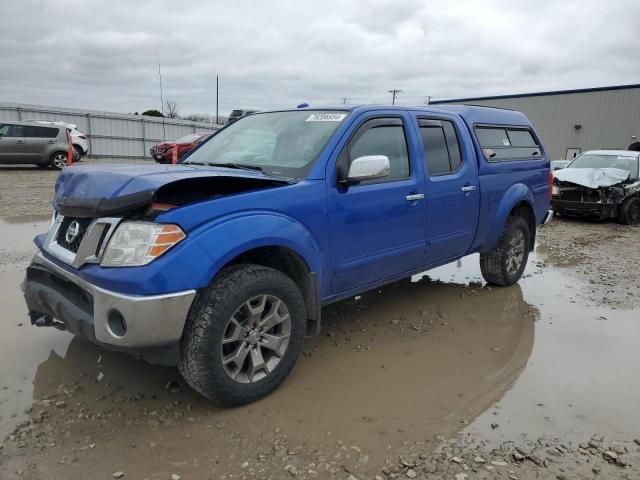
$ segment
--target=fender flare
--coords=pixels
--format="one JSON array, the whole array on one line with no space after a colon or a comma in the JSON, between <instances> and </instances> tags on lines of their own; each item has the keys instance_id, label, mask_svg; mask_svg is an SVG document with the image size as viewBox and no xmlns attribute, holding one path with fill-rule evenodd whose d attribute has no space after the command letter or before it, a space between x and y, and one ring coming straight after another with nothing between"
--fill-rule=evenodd
<instances>
[{"instance_id":1,"label":"fender flare","mask_svg":"<svg viewBox=\"0 0 640 480\"><path fill-rule=\"evenodd\" d=\"M209 256L211 264L206 273L207 277L203 285L210 283L220 270L228 263L241 254L260 247L284 247L298 254L306 264L310 273L315 275L319 286L323 285L324 273L324 258L316 240L309 230L302 224L293 218L274 212L245 212L241 215L220 219L213 224L207 224L199 228L199 232L194 239Z\"/></svg>"},{"instance_id":2,"label":"fender flare","mask_svg":"<svg viewBox=\"0 0 640 480\"><path fill-rule=\"evenodd\" d=\"M515 206L524 201L528 204L535 218L535 203L532 191L524 183L516 183L511 186L503 195L499 201L495 211L489 232L487 239L481 251L486 252L490 250L497 244L498 240L504 229L506 224L506 220Z\"/></svg>"}]
</instances>

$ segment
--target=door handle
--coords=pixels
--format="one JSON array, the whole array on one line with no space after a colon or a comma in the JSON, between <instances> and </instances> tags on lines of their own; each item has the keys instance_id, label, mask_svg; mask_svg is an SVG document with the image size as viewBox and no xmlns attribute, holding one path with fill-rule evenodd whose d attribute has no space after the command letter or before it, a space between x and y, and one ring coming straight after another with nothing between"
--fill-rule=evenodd
<instances>
[{"instance_id":1,"label":"door handle","mask_svg":"<svg viewBox=\"0 0 640 480\"><path fill-rule=\"evenodd\" d=\"M416 201L424 199L424 194L418 193L414 194L410 194L405 197L407 201L413 202L411 201Z\"/></svg>"},{"instance_id":2,"label":"door handle","mask_svg":"<svg viewBox=\"0 0 640 480\"><path fill-rule=\"evenodd\" d=\"M472 185L468 185L461 187L461 191L464 192L468 192L475 191L476 187Z\"/></svg>"},{"instance_id":3,"label":"door handle","mask_svg":"<svg viewBox=\"0 0 640 480\"><path fill-rule=\"evenodd\" d=\"M19 144L24 144L24 141L20 140L17 140L16 143Z\"/></svg>"},{"instance_id":4,"label":"door handle","mask_svg":"<svg viewBox=\"0 0 640 480\"><path fill-rule=\"evenodd\" d=\"M48 143L51 144L56 143L52 140L49 140Z\"/></svg>"}]
</instances>

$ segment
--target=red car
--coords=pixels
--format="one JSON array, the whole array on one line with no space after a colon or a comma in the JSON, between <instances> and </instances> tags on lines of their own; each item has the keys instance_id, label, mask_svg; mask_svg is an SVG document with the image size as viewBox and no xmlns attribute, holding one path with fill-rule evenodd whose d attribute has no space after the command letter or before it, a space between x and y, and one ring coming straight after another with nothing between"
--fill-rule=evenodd
<instances>
[{"instance_id":1,"label":"red car","mask_svg":"<svg viewBox=\"0 0 640 480\"><path fill-rule=\"evenodd\" d=\"M150 152L155 161L159 163L172 163L172 148L175 143L177 146L177 154L178 160L197 146L209 137L212 133L191 133L173 141L167 141L159 143L150 149Z\"/></svg>"}]
</instances>

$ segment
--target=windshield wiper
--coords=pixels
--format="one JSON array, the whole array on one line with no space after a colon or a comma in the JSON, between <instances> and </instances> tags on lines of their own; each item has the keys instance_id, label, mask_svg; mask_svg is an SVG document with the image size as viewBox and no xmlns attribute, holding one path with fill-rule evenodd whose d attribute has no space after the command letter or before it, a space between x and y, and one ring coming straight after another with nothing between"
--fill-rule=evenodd
<instances>
[{"instance_id":1,"label":"windshield wiper","mask_svg":"<svg viewBox=\"0 0 640 480\"><path fill-rule=\"evenodd\" d=\"M221 167L232 168L251 171L259 171L264 173L264 169L257 165L251 165L235 163L205 163L209 166Z\"/></svg>"}]
</instances>

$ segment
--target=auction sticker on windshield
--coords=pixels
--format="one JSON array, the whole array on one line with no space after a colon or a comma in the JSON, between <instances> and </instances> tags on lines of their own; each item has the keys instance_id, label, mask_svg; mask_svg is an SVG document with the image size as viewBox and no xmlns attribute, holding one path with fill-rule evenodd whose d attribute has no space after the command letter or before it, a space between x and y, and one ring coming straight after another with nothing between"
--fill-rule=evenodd
<instances>
[{"instance_id":1,"label":"auction sticker on windshield","mask_svg":"<svg viewBox=\"0 0 640 480\"><path fill-rule=\"evenodd\" d=\"M339 122L343 120L347 115L346 113L314 113L309 116L305 121L310 122L308 121L325 122Z\"/></svg>"}]
</instances>

